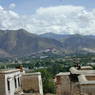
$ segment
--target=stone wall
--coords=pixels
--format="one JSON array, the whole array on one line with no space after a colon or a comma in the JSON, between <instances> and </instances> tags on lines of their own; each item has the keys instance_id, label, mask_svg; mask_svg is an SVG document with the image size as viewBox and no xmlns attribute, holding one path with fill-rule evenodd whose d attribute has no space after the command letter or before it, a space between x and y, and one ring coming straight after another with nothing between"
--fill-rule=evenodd
<instances>
[{"instance_id":1,"label":"stone wall","mask_svg":"<svg viewBox=\"0 0 95 95\"><path fill-rule=\"evenodd\" d=\"M85 84L80 86L81 87L80 91L81 89L81 94L84 95L95 95L95 85L94 84L90 85L92 84L87 85L89 84Z\"/></svg>"},{"instance_id":2,"label":"stone wall","mask_svg":"<svg viewBox=\"0 0 95 95\"><path fill-rule=\"evenodd\" d=\"M91 81L94 80L95 80L95 76L86 76L87 80L90 80L88 81L92 80Z\"/></svg>"},{"instance_id":3,"label":"stone wall","mask_svg":"<svg viewBox=\"0 0 95 95\"><path fill-rule=\"evenodd\" d=\"M61 76L57 76L57 80L56 85L57 83L56 88L57 88L56 91L57 95L70 95L70 80L68 75L65 75Z\"/></svg>"},{"instance_id":4,"label":"stone wall","mask_svg":"<svg viewBox=\"0 0 95 95\"><path fill-rule=\"evenodd\" d=\"M22 88L25 93L40 93L38 94L43 95L43 91L42 82L41 75L40 74L36 75L38 74L32 74L34 75L30 74L29 75L27 74L26 74L22 76L21 80L22 84Z\"/></svg>"},{"instance_id":5,"label":"stone wall","mask_svg":"<svg viewBox=\"0 0 95 95\"><path fill-rule=\"evenodd\" d=\"M39 84L38 77L36 76L22 76L22 80L21 78L22 84L22 89L27 92L29 91L38 92L39 92Z\"/></svg>"}]
</instances>

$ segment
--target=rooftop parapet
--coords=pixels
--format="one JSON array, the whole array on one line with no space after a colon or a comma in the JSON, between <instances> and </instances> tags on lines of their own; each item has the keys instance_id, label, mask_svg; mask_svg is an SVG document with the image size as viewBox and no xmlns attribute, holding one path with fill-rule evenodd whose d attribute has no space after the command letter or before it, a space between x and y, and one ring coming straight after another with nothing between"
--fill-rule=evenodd
<instances>
[{"instance_id":1,"label":"rooftop parapet","mask_svg":"<svg viewBox=\"0 0 95 95\"><path fill-rule=\"evenodd\" d=\"M64 76L62 75L66 76L64 75L70 75L70 72L64 72L66 73L61 72L55 76Z\"/></svg>"},{"instance_id":2,"label":"rooftop parapet","mask_svg":"<svg viewBox=\"0 0 95 95\"><path fill-rule=\"evenodd\" d=\"M16 72L20 72L20 70L18 69L1 69L0 72L0 74L4 74Z\"/></svg>"},{"instance_id":3,"label":"rooftop parapet","mask_svg":"<svg viewBox=\"0 0 95 95\"><path fill-rule=\"evenodd\" d=\"M91 84L95 85L95 81L94 79L93 81L93 77L92 79L92 80L87 79L87 76L91 77L93 76L90 76L92 75L80 75L78 76L79 82L80 84L85 85L91 85ZM95 76L95 74L94 77L93 75L94 78Z\"/></svg>"},{"instance_id":4,"label":"rooftop parapet","mask_svg":"<svg viewBox=\"0 0 95 95\"><path fill-rule=\"evenodd\" d=\"M83 66L82 65L81 70L92 70L94 69L90 66Z\"/></svg>"},{"instance_id":5,"label":"rooftop parapet","mask_svg":"<svg viewBox=\"0 0 95 95\"><path fill-rule=\"evenodd\" d=\"M26 76L30 76L37 75L41 75L41 73L40 72L36 72L34 73L26 73L22 75Z\"/></svg>"},{"instance_id":6,"label":"rooftop parapet","mask_svg":"<svg viewBox=\"0 0 95 95\"><path fill-rule=\"evenodd\" d=\"M77 67L71 67L70 70L71 74L80 74L78 75L83 74L95 74L95 70L91 70L92 67L88 66L90 67L86 66L85 67L81 67L81 69L77 69Z\"/></svg>"}]
</instances>

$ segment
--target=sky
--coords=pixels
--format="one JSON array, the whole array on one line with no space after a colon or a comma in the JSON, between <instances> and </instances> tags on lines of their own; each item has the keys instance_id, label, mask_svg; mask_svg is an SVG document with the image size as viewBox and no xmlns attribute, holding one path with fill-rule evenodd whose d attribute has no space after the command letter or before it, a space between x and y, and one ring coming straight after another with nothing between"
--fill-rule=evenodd
<instances>
[{"instance_id":1,"label":"sky","mask_svg":"<svg viewBox=\"0 0 95 95\"><path fill-rule=\"evenodd\" d=\"M91 35L95 35L95 0L0 0L0 29L7 30L14 30L22 28L25 29L30 32L33 33L39 34L51 32L53 33L64 34L76 34Z\"/></svg>"}]
</instances>

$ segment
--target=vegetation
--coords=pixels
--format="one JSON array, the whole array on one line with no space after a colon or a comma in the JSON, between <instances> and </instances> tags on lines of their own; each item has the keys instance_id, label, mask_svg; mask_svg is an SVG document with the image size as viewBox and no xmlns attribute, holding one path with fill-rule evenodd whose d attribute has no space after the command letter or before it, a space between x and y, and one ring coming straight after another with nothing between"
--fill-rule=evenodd
<instances>
[{"instance_id":1,"label":"vegetation","mask_svg":"<svg viewBox=\"0 0 95 95\"><path fill-rule=\"evenodd\" d=\"M35 71L40 72L41 72L42 76L43 84L43 89L44 87L43 91L44 89L44 93L55 93L55 86L54 82L52 78L52 74L46 69L39 69Z\"/></svg>"}]
</instances>

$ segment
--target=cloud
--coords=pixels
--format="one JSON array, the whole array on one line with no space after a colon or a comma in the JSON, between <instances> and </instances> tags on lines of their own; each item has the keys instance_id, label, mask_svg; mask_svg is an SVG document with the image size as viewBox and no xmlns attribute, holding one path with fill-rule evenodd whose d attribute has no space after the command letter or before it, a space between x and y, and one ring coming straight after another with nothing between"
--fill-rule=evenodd
<instances>
[{"instance_id":1,"label":"cloud","mask_svg":"<svg viewBox=\"0 0 95 95\"><path fill-rule=\"evenodd\" d=\"M37 33L37 34L50 32L64 34L74 34L78 33L76 34L90 35L88 34L92 35L94 34L95 36L95 9L94 9L91 11L89 11L85 8L81 6L73 6L70 5L66 6L60 6L45 8L41 8L37 9L35 13L32 15L21 15L11 10L6 10L2 7L0 7L0 29L16 29L23 28L27 30L32 33Z\"/></svg>"},{"instance_id":2,"label":"cloud","mask_svg":"<svg viewBox=\"0 0 95 95\"><path fill-rule=\"evenodd\" d=\"M15 27L19 27L17 26L17 22L18 22L20 18L19 14L16 13L10 10L5 10L4 8L0 7L0 29L13 29Z\"/></svg>"},{"instance_id":3,"label":"cloud","mask_svg":"<svg viewBox=\"0 0 95 95\"><path fill-rule=\"evenodd\" d=\"M83 7L79 6L72 6L68 5L70 6L63 6L53 7L45 8L41 8L36 11L36 13L34 17L38 22L36 22L40 24L38 25L34 25L35 29L37 27L40 32L42 33L47 32L51 32L65 34L76 34L74 33L85 34L83 35L88 34L94 34L95 32L95 27L94 29L95 21L95 11L93 12L94 11L89 12L88 10ZM37 32L36 29L35 32Z\"/></svg>"},{"instance_id":4,"label":"cloud","mask_svg":"<svg viewBox=\"0 0 95 95\"><path fill-rule=\"evenodd\" d=\"M15 3L11 3L9 6L9 9L13 9L17 6L16 5Z\"/></svg>"}]
</instances>

